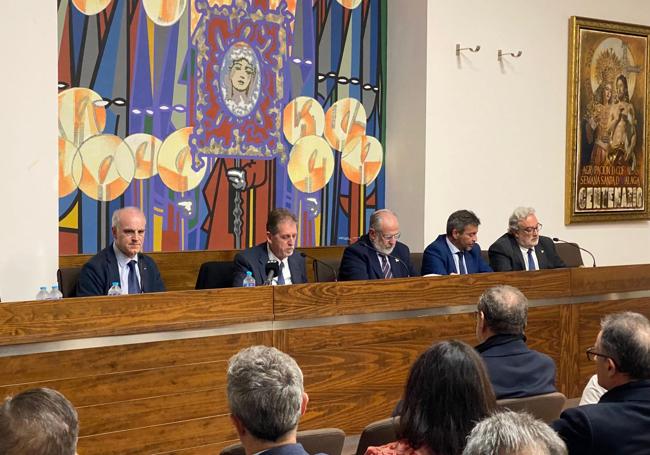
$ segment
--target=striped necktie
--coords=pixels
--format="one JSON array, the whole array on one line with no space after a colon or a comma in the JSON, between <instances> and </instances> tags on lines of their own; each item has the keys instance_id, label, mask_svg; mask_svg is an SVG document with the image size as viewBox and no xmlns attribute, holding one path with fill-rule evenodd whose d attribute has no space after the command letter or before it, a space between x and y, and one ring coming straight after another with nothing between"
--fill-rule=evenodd
<instances>
[{"instance_id":1,"label":"striped necktie","mask_svg":"<svg viewBox=\"0 0 650 455\"><path fill-rule=\"evenodd\" d=\"M385 279L389 279L393 277L390 264L388 257L384 255L380 255L381 260L382 272L384 276Z\"/></svg>"}]
</instances>

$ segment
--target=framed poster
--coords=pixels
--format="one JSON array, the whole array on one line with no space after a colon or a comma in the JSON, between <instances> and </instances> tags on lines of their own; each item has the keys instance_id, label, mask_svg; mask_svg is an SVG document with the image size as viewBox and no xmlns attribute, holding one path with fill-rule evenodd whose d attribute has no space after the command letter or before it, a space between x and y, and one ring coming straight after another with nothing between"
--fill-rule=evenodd
<instances>
[{"instance_id":1,"label":"framed poster","mask_svg":"<svg viewBox=\"0 0 650 455\"><path fill-rule=\"evenodd\" d=\"M649 96L648 71L650 27L577 17L570 18L569 42L565 217L565 224L584 222L649 219L648 200L648 102Z\"/></svg>"}]
</instances>

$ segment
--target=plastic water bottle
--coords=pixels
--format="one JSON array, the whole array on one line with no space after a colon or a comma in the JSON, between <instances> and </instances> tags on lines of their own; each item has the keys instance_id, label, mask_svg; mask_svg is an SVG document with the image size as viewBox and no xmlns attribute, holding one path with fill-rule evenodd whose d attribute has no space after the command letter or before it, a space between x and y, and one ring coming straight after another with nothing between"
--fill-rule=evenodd
<instances>
[{"instance_id":1,"label":"plastic water bottle","mask_svg":"<svg viewBox=\"0 0 650 455\"><path fill-rule=\"evenodd\" d=\"M256 285L255 279L252 276L252 272L250 271L246 271L246 275L243 280L243 287L255 287Z\"/></svg>"},{"instance_id":2,"label":"plastic water bottle","mask_svg":"<svg viewBox=\"0 0 650 455\"><path fill-rule=\"evenodd\" d=\"M38 300L47 300L49 296L49 294L46 286L41 286L39 291L37 294L35 299Z\"/></svg>"},{"instance_id":3,"label":"plastic water bottle","mask_svg":"<svg viewBox=\"0 0 650 455\"><path fill-rule=\"evenodd\" d=\"M122 290L119 282L112 282L112 284L108 292L108 296L111 296L122 295Z\"/></svg>"},{"instance_id":4,"label":"plastic water bottle","mask_svg":"<svg viewBox=\"0 0 650 455\"><path fill-rule=\"evenodd\" d=\"M62 292L58 289L58 284L53 284L51 290L49 293L48 298L51 300L58 300L63 298L63 296Z\"/></svg>"}]
</instances>

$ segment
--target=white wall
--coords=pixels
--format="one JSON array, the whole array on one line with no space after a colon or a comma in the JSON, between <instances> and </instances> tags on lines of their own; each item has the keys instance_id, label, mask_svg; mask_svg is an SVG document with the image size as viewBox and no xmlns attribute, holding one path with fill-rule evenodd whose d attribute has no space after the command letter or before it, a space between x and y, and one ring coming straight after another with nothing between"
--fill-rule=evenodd
<instances>
[{"instance_id":1,"label":"white wall","mask_svg":"<svg viewBox=\"0 0 650 455\"><path fill-rule=\"evenodd\" d=\"M568 18L573 15L650 25L650 7L647 0L620 0L615 4L602 0L462 0L430 0L427 5L427 43L427 54L411 56L411 60L426 60L426 180L419 190L425 194L423 224L417 223L423 234L424 242L409 230L406 240L416 252L445 230L446 217L453 211L462 208L474 210L482 221L478 239L484 250L506 230L508 216L517 205L536 206L545 234L579 242L584 247L593 250L599 265L607 265L650 262L650 230L647 222L604 223L564 226L564 199L568 34ZM396 96L389 96L388 114L400 118L403 124L413 121L418 131L422 122L419 112L411 112L407 103L401 104ZM394 66L403 63L389 54L389 92L398 91L420 73L405 74ZM403 140L403 126L388 123L388 159L405 161L409 158L394 146ZM406 206L408 197L390 186L397 176L388 177L387 200L388 206ZM403 28L406 38L400 33L389 34L389 40L411 40L410 34L418 33L406 24L393 24L388 31ZM508 58L501 67L496 52L501 48L505 51L524 51L520 59ZM465 51L459 61L455 54L456 42L465 47L482 45L477 55ZM388 171L399 175L399 167L389 164ZM400 18L389 16L389 22Z\"/></svg>"},{"instance_id":2,"label":"white wall","mask_svg":"<svg viewBox=\"0 0 650 455\"><path fill-rule=\"evenodd\" d=\"M0 298L4 301L33 299L40 285L55 284L58 260L57 135L57 94L56 1L12 2L3 2L2 23L0 27L0 54L3 60L3 68L0 72L0 84L3 88L0 118L3 139L2 162L0 166L0 191L4 206L0 229Z\"/></svg>"}]
</instances>

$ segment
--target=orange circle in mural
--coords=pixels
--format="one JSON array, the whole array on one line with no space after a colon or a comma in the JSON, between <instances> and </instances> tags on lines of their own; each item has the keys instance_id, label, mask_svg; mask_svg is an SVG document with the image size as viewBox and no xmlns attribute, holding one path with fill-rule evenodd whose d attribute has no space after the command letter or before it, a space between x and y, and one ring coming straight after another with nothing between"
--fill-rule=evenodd
<instances>
[{"instance_id":1,"label":"orange circle in mural","mask_svg":"<svg viewBox=\"0 0 650 455\"><path fill-rule=\"evenodd\" d=\"M59 189L59 197L64 197L76 190L78 186L77 182L80 181L81 166L77 166L74 170L78 173L73 176L73 162L76 157L78 162L78 150L76 146L69 141L59 136L58 141L58 165L59 171L58 175Z\"/></svg>"},{"instance_id":2,"label":"orange circle in mural","mask_svg":"<svg viewBox=\"0 0 650 455\"><path fill-rule=\"evenodd\" d=\"M170 189L177 192L182 192L191 190L198 186L203 178L207 169L204 157L203 159L203 165L199 171L195 171L192 167L192 157L189 144L189 137L194 127L188 127L177 130L165 139L158 153L158 172L164 184Z\"/></svg>"},{"instance_id":3,"label":"orange circle in mural","mask_svg":"<svg viewBox=\"0 0 650 455\"><path fill-rule=\"evenodd\" d=\"M290 156L287 168L289 177L296 188L300 191L306 193L312 193L321 189L330 181L334 168L334 156L332 151L327 142L321 136L308 136L299 139L293 147Z\"/></svg>"},{"instance_id":4,"label":"orange circle in mural","mask_svg":"<svg viewBox=\"0 0 650 455\"><path fill-rule=\"evenodd\" d=\"M90 137L79 148L79 159L73 160L73 176L80 176L78 183L79 188L88 196L99 201L111 201L122 195L129 185L135 175L135 165L132 152L127 144L118 136L108 134Z\"/></svg>"},{"instance_id":5,"label":"orange circle in mural","mask_svg":"<svg viewBox=\"0 0 650 455\"><path fill-rule=\"evenodd\" d=\"M125 141L132 151L134 155L135 165L135 174L134 178L141 180L150 178L158 173L158 154L163 142L156 137L152 135L144 133L138 133L126 137Z\"/></svg>"},{"instance_id":6,"label":"orange circle in mural","mask_svg":"<svg viewBox=\"0 0 650 455\"><path fill-rule=\"evenodd\" d=\"M367 185L373 182L379 173L381 169L383 161L383 148L380 142L375 138L371 136L362 135L353 138L346 144L341 157L341 165L344 175L351 181L358 184L363 183Z\"/></svg>"},{"instance_id":7,"label":"orange circle in mural","mask_svg":"<svg viewBox=\"0 0 650 455\"><path fill-rule=\"evenodd\" d=\"M331 147L337 150L341 151L347 142L354 137L365 134L366 122L366 113L362 103L355 99L351 98L345 98L333 104L328 110L325 115L325 126L324 135Z\"/></svg>"},{"instance_id":8,"label":"orange circle in mural","mask_svg":"<svg viewBox=\"0 0 650 455\"><path fill-rule=\"evenodd\" d=\"M58 93L58 100L59 136L69 141L78 147L87 139L103 132L106 122L106 113L102 98L97 93L90 89L86 88L71 88Z\"/></svg>"},{"instance_id":9,"label":"orange circle in mural","mask_svg":"<svg viewBox=\"0 0 650 455\"><path fill-rule=\"evenodd\" d=\"M347 9L353 9L359 6L360 5L362 0L337 0L337 2Z\"/></svg>"},{"instance_id":10,"label":"orange circle in mural","mask_svg":"<svg viewBox=\"0 0 650 455\"><path fill-rule=\"evenodd\" d=\"M82 13L86 15L94 15L105 9L112 0L72 0L72 2L77 9Z\"/></svg>"},{"instance_id":11,"label":"orange circle in mural","mask_svg":"<svg viewBox=\"0 0 650 455\"><path fill-rule=\"evenodd\" d=\"M294 145L299 138L313 135L322 136L324 130L325 116L322 107L314 98L308 97L297 97L286 105L283 112L283 131L288 143Z\"/></svg>"},{"instance_id":12,"label":"orange circle in mural","mask_svg":"<svg viewBox=\"0 0 650 455\"><path fill-rule=\"evenodd\" d=\"M187 6L187 0L143 0L144 9L148 17L156 24L162 26L170 26L177 22L183 14Z\"/></svg>"}]
</instances>

